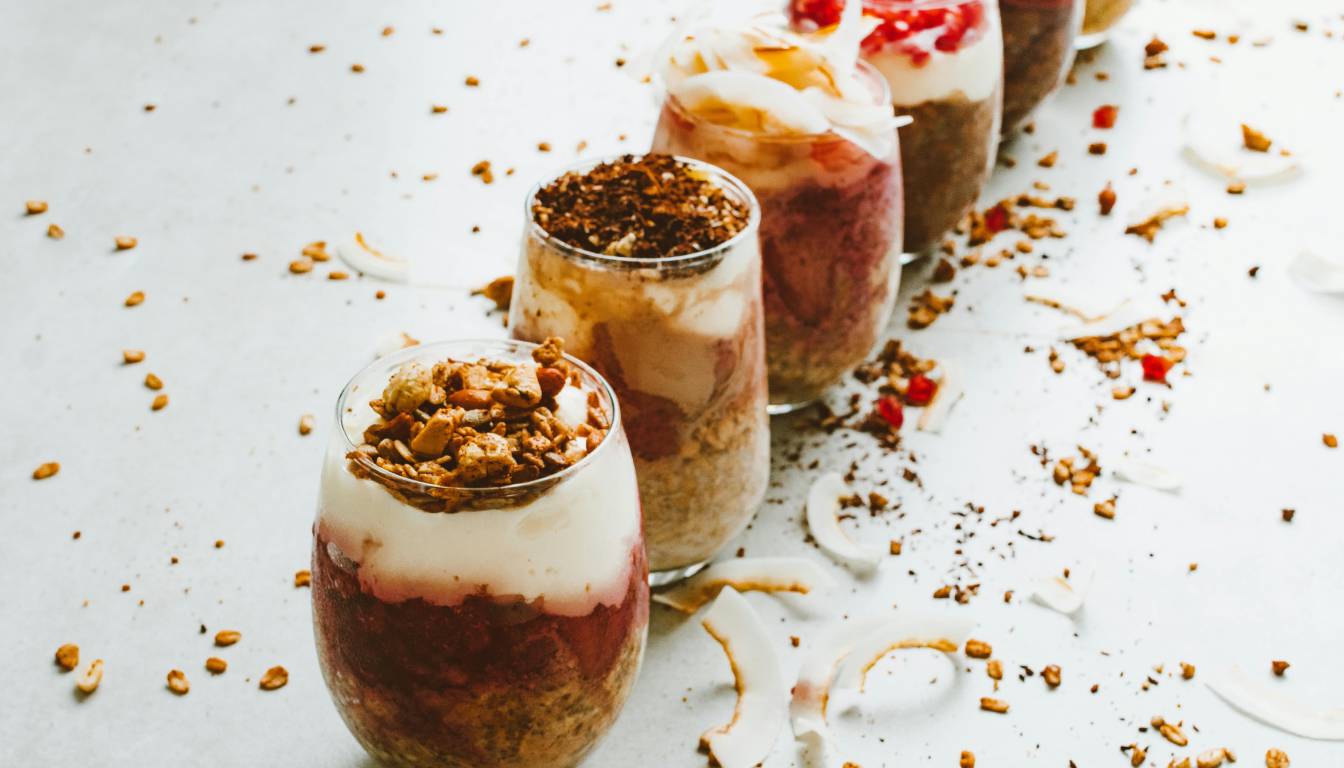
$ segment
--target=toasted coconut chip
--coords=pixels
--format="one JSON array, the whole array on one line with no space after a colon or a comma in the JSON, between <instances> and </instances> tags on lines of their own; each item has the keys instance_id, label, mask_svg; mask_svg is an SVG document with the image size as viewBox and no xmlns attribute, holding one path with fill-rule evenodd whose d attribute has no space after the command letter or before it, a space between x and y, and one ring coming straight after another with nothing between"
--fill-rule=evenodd
<instances>
[{"instance_id":1,"label":"toasted coconut chip","mask_svg":"<svg viewBox=\"0 0 1344 768\"><path fill-rule=\"evenodd\" d=\"M959 649L974 626L974 622L962 616L935 614L901 613L883 623L857 641L842 664L834 682L834 688L863 691L870 670L890 652L904 649L927 648L953 654Z\"/></svg>"},{"instance_id":2,"label":"toasted coconut chip","mask_svg":"<svg viewBox=\"0 0 1344 768\"><path fill-rule=\"evenodd\" d=\"M1296 155L1283 156L1277 143L1267 152L1257 152L1246 149L1239 127L1240 121L1223 110L1201 108L1189 113L1182 122L1182 156L1194 166L1216 177L1253 183L1270 183L1286 181L1295 177L1301 172L1301 163Z\"/></svg>"},{"instance_id":3,"label":"toasted coconut chip","mask_svg":"<svg viewBox=\"0 0 1344 768\"><path fill-rule=\"evenodd\" d=\"M1287 269L1289 275L1298 286L1310 292L1332 294L1344 294L1344 262L1328 259L1308 251L1303 251L1293 258Z\"/></svg>"},{"instance_id":4,"label":"toasted coconut chip","mask_svg":"<svg viewBox=\"0 0 1344 768\"><path fill-rule=\"evenodd\" d=\"M804 558L786 557L764 557L760 558L736 558L717 562L686 580L664 591L653 593L653 600L689 614L694 612L717 596L722 588L730 586L739 591L788 592L806 594L833 586L833 577L812 561Z\"/></svg>"},{"instance_id":5,"label":"toasted coconut chip","mask_svg":"<svg viewBox=\"0 0 1344 768\"><path fill-rule=\"evenodd\" d=\"M839 763L834 759L833 739L827 721L826 714L832 682L838 666L850 653L855 643L876 630L886 621L885 617L874 616L839 626L806 657L799 670L790 705L791 726L796 740L804 746L808 765L818 768L828 768Z\"/></svg>"},{"instance_id":6,"label":"toasted coconut chip","mask_svg":"<svg viewBox=\"0 0 1344 768\"><path fill-rule=\"evenodd\" d=\"M368 244L363 235L357 230L350 241L338 245L337 250L340 257L351 268L366 275L393 282L404 283L408 281L409 269L407 262L403 259L385 254Z\"/></svg>"},{"instance_id":7,"label":"toasted coconut chip","mask_svg":"<svg viewBox=\"0 0 1344 768\"><path fill-rule=\"evenodd\" d=\"M1041 579L1033 585L1031 597L1035 602L1065 615L1073 615L1081 609L1094 577L1094 571L1088 567L1074 567L1069 569L1070 578L1066 579L1061 575L1056 574Z\"/></svg>"},{"instance_id":8,"label":"toasted coconut chip","mask_svg":"<svg viewBox=\"0 0 1344 768\"><path fill-rule=\"evenodd\" d=\"M1234 666L1227 670L1210 674L1201 672L1201 677L1212 691L1234 708L1254 719L1289 733L1308 738L1322 740L1344 740L1344 709L1316 709L1283 696L1267 687L1255 682L1238 667Z\"/></svg>"},{"instance_id":9,"label":"toasted coconut chip","mask_svg":"<svg viewBox=\"0 0 1344 768\"><path fill-rule=\"evenodd\" d=\"M1176 473L1157 465L1123 457L1109 461L1107 468L1111 475L1120 481L1173 493L1178 492L1182 486L1182 480Z\"/></svg>"},{"instance_id":10,"label":"toasted coconut chip","mask_svg":"<svg viewBox=\"0 0 1344 768\"><path fill-rule=\"evenodd\" d=\"M862 546L850 539L839 526L840 498L850 494L840 474L826 473L816 479L809 490L806 506L806 518L809 531L821 548L836 561L862 572L870 572L876 569L882 558L881 552L876 548Z\"/></svg>"},{"instance_id":11,"label":"toasted coconut chip","mask_svg":"<svg viewBox=\"0 0 1344 768\"><path fill-rule=\"evenodd\" d=\"M710 729L700 738L713 759L724 768L752 768L763 762L771 751L787 717L789 693L775 649L761 621L744 597L730 586L725 586L702 620L705 629L723 648L733 672L738 696L732 719L725 725Z\"/></svg>"},{"instance_id":12,"label":"toasted coconut chip","mask_svg":"<svg viewBox=\"0 0 1344 768\"><path fill-rule=\"evenodd\" d=\"M935 379L937 384L932 400L922 411L916 424L917 430L934 434L940 433L953 408L964 395L964 389L960 384L960 377L951 375L948 364L940 364L941 375Z\"/></svg>"}]
</instances>

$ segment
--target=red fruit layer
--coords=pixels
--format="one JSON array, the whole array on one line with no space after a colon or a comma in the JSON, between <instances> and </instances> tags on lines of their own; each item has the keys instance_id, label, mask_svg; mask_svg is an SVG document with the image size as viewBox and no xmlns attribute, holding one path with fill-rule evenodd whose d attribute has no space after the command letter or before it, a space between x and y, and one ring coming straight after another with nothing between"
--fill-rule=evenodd
<instances>
[{"instance_id":1,"label":"red fruit layer","mask_svg":"<svg viewBox=\"0 0 1344 768\"><path fill-rule=\"evenodd\" d=\"M985 12L981 0L973 0L945 7L919 9L907 7L914 0L868 0L864 5L864 14L881 22L862 42L863 53L872 54L889 48L907 56L919 67L930 59L931 51L924 46L909 39L928 30L944 30L933 39L932 47L938 51L952 53L977 39L985 24ZM799 27L809 22L820 28L838 24L845 0L793 0L790 8L792 24Z\"/></svg>"}]
</instances>

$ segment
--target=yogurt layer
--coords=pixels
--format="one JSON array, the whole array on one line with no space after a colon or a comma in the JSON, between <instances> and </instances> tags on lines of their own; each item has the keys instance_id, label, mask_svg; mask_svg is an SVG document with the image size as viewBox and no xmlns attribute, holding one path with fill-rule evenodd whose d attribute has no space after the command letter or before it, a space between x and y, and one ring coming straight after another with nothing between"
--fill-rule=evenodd
<instances>
[{"instance_id":1,"label":"yogurt layer","mask_svg":"<svg viewBox=\"0 0 1344 768\"><path fill-rule=\"evenodd\" d=\"M925 30L909 38L909 42L929 52L929 58L918 66L911 57L890 45L863 57L886 78L893 103L898 106L915 105L925 102L950 99L960 94L970 101L980 101L991 97L1002 79L1002 36L998 24L988 24L984 35L952 52L945 52L935 48L934 41L943 30L939 28Z\"/></svg>"}]
</instances>

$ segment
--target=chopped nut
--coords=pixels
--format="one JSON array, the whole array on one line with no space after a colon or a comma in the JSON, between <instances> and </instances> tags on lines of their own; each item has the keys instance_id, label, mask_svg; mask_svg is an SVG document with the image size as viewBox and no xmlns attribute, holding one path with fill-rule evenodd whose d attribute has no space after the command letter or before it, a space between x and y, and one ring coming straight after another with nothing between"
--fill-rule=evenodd
<instances>
[{"instance_id":1,"label":"chopped nut","mask_svg":"<svg viewBox=\"0 0 1344 768\"><path fill-rule=\"evenodd\" d=\"M932 324L938 316L948 311L953 307L955 300L954 296L941 297L927 289L914 297L908 311L907 326L913 329L920 329L925 328Z\"/></svg>"},{"instance_id":2,"label":"chopped nut","mask_svg":"<svg viewBox=\"0 0 1344 768\"><path fill-rule=\"evenodd\" d=\"M1167 722L1160 716L1154 716L1151 720L1152 727L1156 728L1165 739L1176 746L1183 747L1188 745L1188 739L1181 730L1179 726Z\"/></svg>"},{"instance_id":3,"label":"chopped nut","mask_svg":"<svg viewBox=\"0 0 1344 768\"><path fill-rule=\"evenodd\" d=\"M1196 764L1197 768L1218 768L1223 765L1224 761L1231 757L1225 748L1213 748L1199 754L1196 758ZM1233 758L1232 762L1236 762Z\"/></svg>"},{"instance_id":4,"label":"chopped nut","mask_svg":"<svg viewBox=\"0 0 1344 768\"><path fill-rule=\"evenodd\" d=\"M304 569L297 571L294 575L294 587L296 588L307 587L311 585L311 571Z\"/></svg>"},{"instance_id":5,"label":"chopped nut","mask_svg":"<svg viewBox=\"0 0 1344 768\"><path fill-rule=\"evenodd\" d=\"M1125 386L1123 387L1114 387L1112 390L1113 399L1118 400L1125 400L1132 396L1136 390L1133 386Z\"/></svg>"},{"instance_id":6,"label":"chopped nut","mask_svg":"<svg viewBox=\"0 0 1344 768\"><path fill-rule=\"evenodd\" d=\"M227 661L218 657L208 657L205 662L205 668L212 674L221 674L227 670Z\"/></svg>"},{"instance_id":7,"label":"chopped nut","mask_svg":"<svg viewBox=\"0 0 1344 768\"><path fill-rule=\"evenodd\" d=\"M305 436L311 433L315 424L315 420L313 414L305 414L300 417L298 424L298 428L299 434Z\"/></svg>"},{"instance_id":8,"label":"chopped nut","mask_svg":"<svg viewBox=\"0 0 1344 768\"><path fill-rule=\"evenodd\" d=\"M241 633L235 630L222 630L216 633L214 640L215 645L219 647L228 647L238 642L241 638Z\"/></svg>"},{"instance_id":9,"label":"chopped nut","mask_svg":"<svg viewBox=\"0 0 1344 768\"><path fill-rule=\"evenodd\" d=\"M1098 516L1108 519L1114 519L1115 515L1115 506L1116 498L1112 498L1094 505L1094 513Z\"/></svg>"},{"instance_id":10,"label":"chopped nut","mask_svg":"<svg viewBox=\"0 0 1344 768\"><path fill-rule=\"evenodd\" d=\"M480 84L480 80L475 76L468 75L465 79L465 85L469 87L478 87Z\"/></svg>"},{"instance_id":11,"label":"chopped nut","mask_svg":"<svg viewBox=\"0 0 1344 768\"><path fill-rule=\"evenodd\" d=\"M259 685L262 690L270 691L284 687L288 681L288 674L285 667L276 665L270 668L265 672L261 678Z\"/></svg>"},{"instance_id":12,"label":"chopped nut","mask_svg":"<svg viewBox=\"0 0 1344 768\"><path fill-rule=\"evenodd\" d=\"M401 366L393 375L383 393L382 402L389 413L409 413L415 410L430 399L433 386L430 371L423 365L417 362L410 362Z\"/></svg>"},{"instance_id":13,"label":"chopped nut","mask_svg":"<svg viewBox=\"0 0 1344 768\"><path fill-rule=\"evenodd\" d=\"M160 393L154 397L151 403L151 409L154 411L159 411L166 407L169 403L169 396L165 393Z\"/></svg>"},{"instance_id":14,"label":"chopped nut","mask_svg":"<svg viewBox=\"0 0 1344 768\"><path fill-rule=\"evenodd\" d=\"M952 589L950 585L944 585L933 592L932 597L935 599L946 599L950 597L952 592Z\"/></svg>"},{"instance_id":15,"label":"chopped nut","mask_svg":"<svg viewBox=\"0 0 1344 768\"><path fill-rule=\"evenodd\" d=\"M1002 679L1002 665L1000 661L996 659L992 659L987 662L986 669L987 676L996 681Z\"/></svg>"},{"instance_id":16,"label":"chopped nut","mask_svg":"<svg viewBox=\"0 0 1344 768\"><path fill-rule=\"evenodd\" d=\"M1193 679L1196 672L1196 668L1194 665L1183 662L1180 663L1181 671L1181 675L1183 679L1188 680Z\"/></svg>"},{"instance_id":17,"label":"chopped nut","mask_svg":"<svg viewBox=\"0 0 1344 768\"><path fill-rule=\"evenodd\" d=\"M1057 665L1047 665L1042 672L1042 677L1045 683L1051 688L1057 688L1061 683L1061 668Z\"/></svg>"},{"instance_id":18,"label":"chopped nut","mask_svg":"<svg viewBox=\"0 0 1344 768\"><path fill-rule=\"evenodd\" d=\"M146 374L143 385L152 390L160 390L163 386L163 382L158 376L151 372Z\"/></svg>"},{"instance_id":19,"label":"chopped nut","mask_svg":"<svg viewBox=\"0 0 1344 768\"><path fill-rule=\"evenodd\" d=\"M1290 666L1289 662L1282 660L1275 660L1271 662L1272 673L1276 676L1282 677Z\"/></svg>"},{"instance_id":20,"label":"chopped nut","mask_svg":"<svg viewBox=\"0 0 1344 768\"><path fill-rule=\"evenodd\" d=\"M1243 138L1244 147L1249 150L1263 153L1268 151L1272 143L1263 133L1243 123L1241 127Z\"/></svg>"},{"instance_id":21,"label":"chopped nut","mask_svg":"<svg viewBox=\"0 0 1344 768\"><path fill-rule=\"evenodd\" d=\"M128 236L117 236L114 240L116 250L118 251L127 250L135 248L138 242L136 238Z\"/></svg>"},{"instance_id":22,"label":"chopped nut","mask_svg":"<svg viewBox=\"0 0 1344 768\"><path fill-rule=\"evenodd\" d=\"M1155 35L1145 46L1145 54L1148 56L1156 56L1169 50L1169 46L1163 41Z\"/></svg>"},{"instance_id":23,"label":"chopped nut","mask_svg":"<svg viewBox=\"0 0 1344 768\"><path fill-rule=\"evenodd\" d=\"M960 755L959 764L959 768L975 768L975 758L973 753L969 751L963 750Z\"/></svg>"},{"instance_id":24,"label":"chopped nut","mask_svg":"<svg viewBox=\"0 0 1344 768\"><path fill-rule=\"evenodd\" d=\"M1046 168L1050 168L1054 166L1057 161L1059 151L1055 150L1040 158L1037 162L1038 166Z\"/></svg>"},{"instance_id":25,"label":"chopped nut","mask_svg":"<svg viewBox=\"0 0 1344 768\"><path fill-rule=\"evenodd\" d=\"M63 644L55 651L55 660L56 664L66 671L72 671L78 666L79 658L79 649L78 645L72 644Z\"/></svg>"},{"instance_id":26,"label":"chopped nut","mask_svg":"<svg viewBox=\"0 0 1344 768\"><path fill-rule=\"evenodd\" d=\"M171 669L167 675L167 687L175 694L181 696L187 694L190 688L189 683L184 673L180 670L176 669Z\"/></svg>"},{"instance_id":27,"label":"chopped nut","mask_svg":"<svg viewBox=\"0 0 1344 768\"><path fill-rule=\"evenodd\" d=\"M126 307L133 307L137 306L143 302L145 298L145 294L141 291L135 291L126 298L124 303Z\"/></svg>"},{"instance_id":28,"label":"chopped nut","mask_svg":"<svg viewBox=\"0 0 1344 768\"><path fill-rule=\"evenodd\" d=\"M83 694L91 694L99 687L103 674L103 669L104 663L102 659L95 659L81 676L76 680L76 686Z\"/></svg>"},{"instance_id":29,"label":"chopped nut","mask_svg":"<svg viewBox=\"0 0 1344 768\"><path fill-rule=\"evenodd\" d=\"M290 262L288 268L291 273L296 274L304 274L310 272L313 268L313 261L307 258L295 260Z\"/></svg>"},{"instance_id":30,"label":"chopped nut","mask_svg":"<svg viewBox=\"0 0 1344 768\"><path fill-rule=\"evenodd\" d=\"M968 639L965 644L965 653L969 658L986 659L992 655L992 645L976 639Z\"/></svg>"},{"instance_id":31,"label":"chopped nut","mask_svg":"<svg viewBox=\"0 0 1344 768\"><path fill-rule=\"evenodd\" d=\"M1290 764L1290 758L1286 753L1278 749L1272 748L1266 751L1265 762L1266 768L1289 768Z\"/></svg>"},{"instance_id":32,"label":"chopped nut","mask_svg":"<svg viewBox=\"0 0 1344 768\"><path fill-rule=\"evenodd\" d=\"M980 709L1001 714L1007 713L1009 709L1009 704L1001 700L983 696L980 700Z\"/></svg>"},{"instance_id":33,"label":"chopped nut","mask_svg":"<svg viewBox=\"0 0 1344 768\"><path fill-rule=\"evenodd\" d=\"M123 350L123 360L125 364L135 364L141 362L145 359L145 352L141 350L131 350Z\"/></svg>"},{"instance_id":34,"label":"chopped nut","mask_svg":"<svg viewBox=\"0 0 1344 768\"><path fill-rule=\"evenodd\" d=\"M902 549L902 543L898 540L892 539L889 543L889 553L894 556L900 556Z\"/></svg>"},{"instance_id":35,"label":"chopped nut","mask_svg":"<svg viewBox=\"0 0 1344 768\"><path fill-rule=\"evenodd\" d=\"M58 225L54 223L50 223L47 229L47 236L52 239L59 240L63 238L65 234L64 230Z\"/></svg>"},{"instance_id":36,"label":"chopped nut","mask_svg":"<svg viewBox=\"0 0 1344 768\"><path fill-rule=\"evenodd\" d=\"M1132 768L1137 768L1142 765L1146 759L1146 751L1136 744L1132 744L1130 750L1130 760Z\"/></svg>"},{"instance_id":37,"label":"chopped nut","mask_svg":"<svg viewBox=\"0 0 1344 768\"><path fill-rule=\"evenodd\" d=\"M45 201L35 200L29 200L25 202L26 215L36 215L44 213L48 210L48 205Z\"/></svg>"},{"instance_id":38,"label":"chopped nut","mask_svg":"<svg viewBox=\"0 0 1344 768\"><path fill-rule=\"evenodd\" d=\"M45 462L37 467L32 473L33 480L42 480L47 479L57 474L60 470L60 466L59 462Z\"/></svg>"}]
</instances>

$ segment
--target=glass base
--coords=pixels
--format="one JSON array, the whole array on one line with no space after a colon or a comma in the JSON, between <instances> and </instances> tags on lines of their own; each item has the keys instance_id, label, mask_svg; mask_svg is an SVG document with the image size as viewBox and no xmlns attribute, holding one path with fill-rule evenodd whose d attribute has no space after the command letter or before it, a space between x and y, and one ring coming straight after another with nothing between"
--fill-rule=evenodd
<instances>
[{"instance_id":1,"label":"glass base","mask_svg":"<svg viewBox=\"0 0 1344 768\"><path fill-rule=\"evenodd\" d=\"M814 399L793 403L771 403L767 405L767 413L771 416L776 416L789 414L803 409L818 401Z\"/></svg>"},{"instance_id":2,"label":"glass base","mask_svg":"<svg viewBox=\"0 0 1344 768\"><path fill-rule=\"evenodd\" d=\"M1075 38L1074 47L1077 51L1089 50L1105 43L1108 38L1108 30L1098 31L1100 32L1089 33L1081 33Z\"/></svg>"},{"instance_id":3,"label":"glass base","mask_svg":"<svg viewBox=\"0 0 1344 768\"><path fill-rule=\"evenodd\" d=\"M900 266L906 266L922 259L928 255L932 249L918 252L905 252L901 253L899 262Z\"/></svg>"},{"instance_id":4,"label":"glass base","mask_svg":"<svg viewBox=\"0 0 1344 768\"><path fill-rule=\"evenodd\" d=\"M650 587L655 589L668 586L681 581L697 573L709 564L709 559L690 565L659 571L650 571L648 578Z\"/></svg>"}]
</instances>

